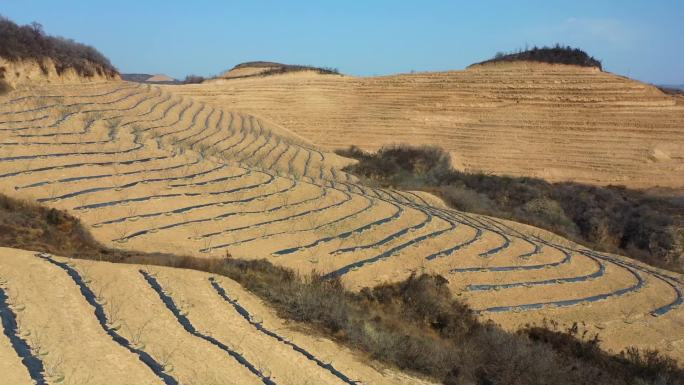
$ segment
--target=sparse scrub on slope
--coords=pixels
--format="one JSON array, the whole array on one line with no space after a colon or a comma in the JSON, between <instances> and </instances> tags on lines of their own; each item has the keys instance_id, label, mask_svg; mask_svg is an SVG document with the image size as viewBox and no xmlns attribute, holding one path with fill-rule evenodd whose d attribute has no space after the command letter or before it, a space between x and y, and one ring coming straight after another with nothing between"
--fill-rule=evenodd
<instances>
[{"instance_id":1,"label":"sparse scrub on slope","mask_svg":"<svg viewBox=\"0 0 684 385\"><path fill-rule=\"evenodd\" d=\"M599 350L599 337L578 335L576 327L568 330L548 329L543 326L528 327L516 334L507 333L493 324L479 322L468 306L454 299L443 276L415 275L405 281L366 289L357 294L346 291L338 279L324 279L316 273L302 277L289 270L275 266L264 260L248 261L227 258L219 262L184 257L177 266L214 272L235 280L277 309L282 317L306 323L318 331L365 352L375 359L412 372L423 374L447 384L590 384L598 380L604 384L627 384L634 380L649 383L677 384L683 374L674 361L654 351L629 350L616 357Z\"/></svg>"},{"instance_id":2,"label":"sparse scrub on slope","mask_svg":"<svg viewBox=\"0 0 684 385\"><path fill-rule=\"evenodd\" d=\"M204 77L197 75L196 75L191 74L186 76L184 80L181 82L184 84L198 84L202 83L205 79Z\"/></svg>"},{"instance_id":3,"label":"sparse scrub on slope","mask_svg":"<svg viewBox=\"0 0 684 385\"><path fill-rule=\"evenodd\" d=\"M12 90L12 87L5 81L0 77L0 96L7 93Z\"/></svg>"},{"instance_id":4,"label":"sparse scrub on slope","mask_svg":"<svg viewBox=\"0 0 684 385\"><path fill-rule=\"evenodd\" d=\"M44 251L60 255L70 255L75 252L84 253L97 253L101 251L89 234L74 218L65 212L54 209L50 209L32 202L16 200L0 194L0 242L8 247L13 247L31 250Z\"/></svg>"},{"instance_id":5,"label":"sparse scrub on slope","mask_svg":"<svg viewBox=\"0 0 684 385\"><path fill-rule=\"evenodd\" d=\"M349 171L361 177L369 183L393 188L424 190L435 193L456 209L511 219L543 228L604 251L620 253L656 266L683 272L684 239L682 235L684 228L679 215L684 209L684 204L680 199L654 196L647 193L618 186L598 187L569 182L550 183L540 179L467 173L451 169L448 153L436 147L385 146L375 153L366 153L356 147L338 151L340 155L356 158L360 162L349 167Z\"/></svg>"},{"instance_id":6,"label":"sparse scrub on slope","mask_svg":"<svg viewBox=\"0 0 684 385\"><path fill-rule=\"evenodd\" d=\"M42 60L50 58L54 63L57 73L60 74L70 68L74 70L81 76L90 77L97 75L104 76L115 76L118 72L108 59L93 47L67 39L44 34L41 24L34 23L30 25L20 26L6 18L0 16L0 57L13 61L29 59L37 61L44 73L48 70Z\"/></svg>"}]
</instances>

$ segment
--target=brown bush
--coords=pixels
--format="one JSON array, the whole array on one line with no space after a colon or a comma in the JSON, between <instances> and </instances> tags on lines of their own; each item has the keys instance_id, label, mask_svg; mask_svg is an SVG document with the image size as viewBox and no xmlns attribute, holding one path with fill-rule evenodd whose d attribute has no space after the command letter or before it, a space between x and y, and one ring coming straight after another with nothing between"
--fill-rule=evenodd
<instances>
[{"instance_id":1,"label":"brown bush","mask_svg":"<svg viewBox=\"0 0 684 385\"><path fill-rule=\"evenodd\" d=\"M12 90L12 87L5 81L1 79L0 80L0 95L6 94Z\"/></svg>"},{"instance_id":2,"label":"brown bush","mask_svg":"<svg viewBox=\"0 0 684 385\"><path fill-rule=\"evenodd\" d=\"M94 241L88 231L81 226L77 219L62 211L47 208L32 202L12 199L0 194L0 244L5 246L30 250L44 251L60 255L99 253L103 248Z\"/></svg>"},{"instance_id":3,"label":"brown bush","mask_svg":"<svg viewBox=\"0 0 684 385\"><path fill-rule=\"evenodd\" d=\"M184 84L198 84L202 83L205 79L204 77L197 75L187 75L183 81L181 82Z\"/></svg>"}]
</instances>

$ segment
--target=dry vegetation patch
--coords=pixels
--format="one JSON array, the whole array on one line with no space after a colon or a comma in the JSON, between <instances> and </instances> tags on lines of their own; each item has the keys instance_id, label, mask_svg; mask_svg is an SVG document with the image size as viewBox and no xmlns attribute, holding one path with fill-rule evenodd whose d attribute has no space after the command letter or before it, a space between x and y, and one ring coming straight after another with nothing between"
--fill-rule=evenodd
<instances>
[{"instance_id":1,"label":"dry vegetation patch","mask_svg":"<svg viewBox=\"0 0 684 385\"><path fill-rule=\"evenodd\" d=\"M35 60L46 75L49 68L44 64L44 59L51 59L54 64L58 75L69 69L74 69L80 76L89 77L96 75L114 77L119 73L108 59L93 47L64 38L52 36L45 34L40 24L34 22L30 25L20 26L6 18L0 16L0 56L10 61L29 60Z\"/></svg>"},{"instance_id":2,"label":"dry vegetation patch","mask_svg":"<svg viewBox=\"0 0 684 385\"><path fill-rule=\"evenodd\" d=\"M349 171L363 178L370 183L388 187L412 190L424 190L436 193L450 205L459 210L506 218L540 227L600 250L626 255L658 267L684 272L682 256L684 252L683 223L684 202L675 196L656 195L619 186L600 187L568 182L562 183L550 183L540 179L500 176L457 171L452 168L449 154L438 147L412 147L407 145L386 146L374 153L366 153L355 146L337 153L357 159L360 163L347 167Z\"/></svg>"},{"instance_id":3,"label":"dry vegetation patch","mask_svg":"<svg viewBox=\"0 0 684 385\"><path fill-rule=\"evenodd\" d=\"M3 95L12 90L11 86L5 81L1 79L0 80L0 95Z\"/></svg>"}]
</instances>

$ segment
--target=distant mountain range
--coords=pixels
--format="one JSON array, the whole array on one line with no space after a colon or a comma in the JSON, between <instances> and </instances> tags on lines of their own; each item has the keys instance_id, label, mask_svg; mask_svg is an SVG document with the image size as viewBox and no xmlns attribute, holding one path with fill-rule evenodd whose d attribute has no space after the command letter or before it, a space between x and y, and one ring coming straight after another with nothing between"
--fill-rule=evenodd
<instances>
[{"instance_id":1,"label":"distant mountain range","mask_svg":"<svg viewBox=\"0 0 684 385\"><path fill-rule=\"evenodd\" d=\"M132 73L128 74L121 74L121 78L126 81L145 83L166 84L181 84L182 82L163 74L154 74L156 75L149 74Z\"/></svg>"}]
</instances>

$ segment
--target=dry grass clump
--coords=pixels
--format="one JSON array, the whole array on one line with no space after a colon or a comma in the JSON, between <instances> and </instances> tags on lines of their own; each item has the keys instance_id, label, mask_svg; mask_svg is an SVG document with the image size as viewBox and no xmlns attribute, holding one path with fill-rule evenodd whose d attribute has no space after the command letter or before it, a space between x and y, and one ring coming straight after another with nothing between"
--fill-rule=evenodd
<instances>
[{"instance_id":1,"label":"dry grass clump","mask_svg":"<svg viewBox=\"0 0 684 385\"><path fill-rule=\"evenodd\" d=\"M339 279L325 279L317 273L304 276L262 260L249 261L234 259L228 254L223 259L142 253L106 248L95 241L76 218L64 212L13 199L0 195L0 246L20 248L86 259L186 268L225 276L234 280L277 310L281 317L303 323L317 333L324 335L389 365L428 377L446 384L511 384L515 385L570 384L684 384L684 371L671 359L655 351L629 349L617 356L600 351L598 336L579 335L577 327L562 331L556 324L527 327L516 334L507 332L493 324L480 322L467 305L452 297L445 278L435 275L413 275L405 281L364 289L357 293L347 291Z\"/></svg>"},{"instance_id":2,"label":"dry grass clump","mask_svg":"<svg viewBox=\"0 0 684 385\"><path fill-rule=\"evenodd\" d=\"M347 169L369 183L401 189L423 190L435 193L456 209L510 219L546 229L598 250L623 254L656 266L682 272L684 268L684 224L681 214L684 210L684 200L676 197L658 196L642 191L616 186L601 187L569 182L551 183L535 178L502 176L462 172L451 168L449 154L440 148L427 146L413 147L406 145L396 145L382 148L375 153L366 153L356 147L336 152L360 161Z\"/></svg>"},{"instance_id":3,"label":"dry grass clump","mask_svg":"<svg viewBox=\"0 0 684 385\"><path fill-rule=\"evenodd\" d=\"M558 325L552 321L545 321L542 326L529 326L519 332L526 335L533 341L543 343L551 347L565 356L574 357L583 361L593 362L605 370L626 379L633 379L638 378L641 383L666 384L683 384L682 370L674 360L661 354L657 350L629 348L621 352L616 356L610 355L599 348L600 340L597 334L591 338L586 338L586 331L580 337L577 323L566 330L559 329Z\"/></svg>"},{"instance_id":4,"label":"dry grass clump","mask_svg":"<svg viewBox=\"0 0 684 385\"><path fill-rule=\"evenodd\" d=\"M2 66L0 66L0 95L6 94L12 90L12 87L3 79L5 79L6 67Z\"/></svg>"},{"instance_id":5,"label":"dry grass clump","mask_svg":"<svg viewBox=\"0 0 684 385\"><path fill-rule=\"evenodd\" d=\"M32 202L13 199L0 194L0 244L6 247L10 247L30 250L43 251L60 255L71 255L75 253L98 253L103 249L92 238L88 231L83 228L77 219L65 212L48 208Z\"/></svg>"}]
</instances>

